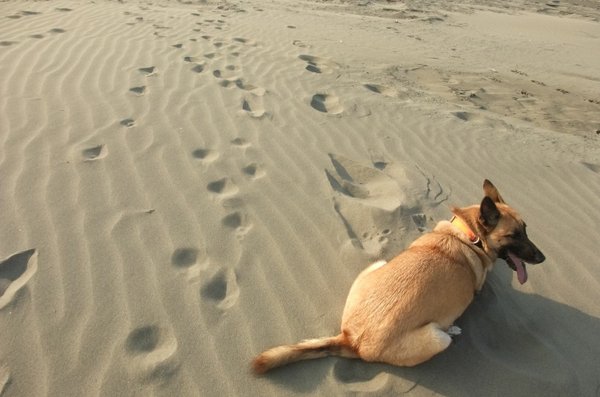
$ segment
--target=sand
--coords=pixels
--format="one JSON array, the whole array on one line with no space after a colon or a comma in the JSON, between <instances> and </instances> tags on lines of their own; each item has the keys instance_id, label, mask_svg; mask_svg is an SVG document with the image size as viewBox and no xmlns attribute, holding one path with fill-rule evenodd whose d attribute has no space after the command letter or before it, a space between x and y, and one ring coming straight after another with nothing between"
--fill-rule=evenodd
<instances>
[{"instance_id":1,"label":"sand","mask_svg":"<svg viewBox=\"0 0 600 397\"><path fill-rule=\"evenodd\" d=\"M598 265L600 208L600 15L594 1L451 2L303 1L16 1L0 2L0 396L166 396L429 395L594 396L600 391L600 269ZM483 178L489 178L526 220L530 237L546 253L546 263L529 267L529 281L521 286L505 263L498 261L481 294L457 323L464 330L447 351L418 367L408 369L334 358L299 363L258 379L249 373L250 358L270 346L337 333L346 293L357 274L373 260L389 258L450 214L449 206L479 203Z\"/></svg>"}]
</instances>

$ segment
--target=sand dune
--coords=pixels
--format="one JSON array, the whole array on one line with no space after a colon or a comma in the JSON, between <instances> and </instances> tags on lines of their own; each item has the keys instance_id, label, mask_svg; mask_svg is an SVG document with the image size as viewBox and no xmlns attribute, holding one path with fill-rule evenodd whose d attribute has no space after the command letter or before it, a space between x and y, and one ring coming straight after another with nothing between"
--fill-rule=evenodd
<instances>
[{"instance_id":1,"label":"sand dune","mask_svg":"<svg viewBox=\"0 0 600 397\"><path fill-rule=\"evenodd\" d=\"M440 5L436 2L328 2L60 1L42 2L6 1L0 8L0 334L0 396L94 396L411 395L596 395L599 389L600 275L597 266L600 214L600 72L600 15L592 1L509 2L465 1ZM548 257L544 264L529 267L529 282L521 286L509 268L499 260L480 296L457 323L464 330L447 351L419 367L408 369L341 359L326 359L294 365L257 379L249 373L249 360L268 346L336 333L348 287L361 269L374 260L391 257L440 220L450 218L449 206L480 202L482 180L489 177L528 221L530 235Z\"/></svg>"}]
</instances>

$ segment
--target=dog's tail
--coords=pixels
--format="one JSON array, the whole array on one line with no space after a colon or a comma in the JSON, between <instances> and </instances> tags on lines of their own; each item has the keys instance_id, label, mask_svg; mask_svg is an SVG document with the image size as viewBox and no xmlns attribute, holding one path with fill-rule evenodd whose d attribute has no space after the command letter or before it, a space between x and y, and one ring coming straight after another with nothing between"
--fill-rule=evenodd
<instances>
[{"instance_id":1,"label":"dog's tail","mask_svg":"<svg viewBox=\"0 0 600 397\"><path fill-rule=\"evenodd\" d=\"M341 334L337 336L306 340L293 345L285 345L272 348L262 353L255 358L252 363L252 367L255 374L262 374L274 368L298 361L319 358L333 355L350 358L358 358L358 356L349 344L345 335Z\"/></svg>"}]
</instances>

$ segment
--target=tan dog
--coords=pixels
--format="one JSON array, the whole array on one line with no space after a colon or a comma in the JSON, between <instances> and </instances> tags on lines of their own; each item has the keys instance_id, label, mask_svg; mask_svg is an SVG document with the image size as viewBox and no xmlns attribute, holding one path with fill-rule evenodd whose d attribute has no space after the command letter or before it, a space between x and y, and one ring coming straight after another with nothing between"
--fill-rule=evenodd
<instances>
[{"instance_id":1,"label":"tan dog","mask_svg":"<svg viewBox=\"0 0 600 397\"><path fill-rule=\"evenodd\" d=\"M485 196L480 205L451 209L455 216L452 220L439 222L433 231L420 237L405 250L389 262L381 261L375 263L360 273L350 289L342 317L341 333L336 336L304 341L294 345L279 346L266 351L253 360L254 373L261 374L273 368L296 361L334 355L402 366L414 366L445 350L451 342L451 335L460 334L460 329L452 324L461 315L474 298L474 294L482 288L487 274L497 258L504 259L517 274L520 284L528 280L524 262L535 264L545 261L544 255L527 237L525 224L517 212L506 204L492 183L486 179L483 185Z\"/></svg>"}]
</instances>

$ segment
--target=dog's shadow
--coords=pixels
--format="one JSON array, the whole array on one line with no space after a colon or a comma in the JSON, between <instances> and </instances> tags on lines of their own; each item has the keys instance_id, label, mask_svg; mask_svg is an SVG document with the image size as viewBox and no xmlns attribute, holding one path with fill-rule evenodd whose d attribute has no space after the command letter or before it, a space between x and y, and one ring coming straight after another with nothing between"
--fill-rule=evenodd
<instances>
[{"instance_id":1,"label":"dog's shadow","mask_svg":"<svg viewBox=\"0 0 600 397\"><path fill-rule=\"evenodd\" d=\"M295 364L273 371L268 377L280 385L301 392L320 393L321 387L328 388L324 383L334 382L343 387L350 393L384 395L401 393L419 389L427 395L432 391L445 396L488 395L533 396L537 395L552 396L600 396L600 319L568 306L537 295L520 292L509 285L514 273L502 263L498 263L480 294L456 323L464 332L456 337L449 348L429 361L413 368L404 368L339 358L312 360Z\"/></svg>"}]
</instances>

